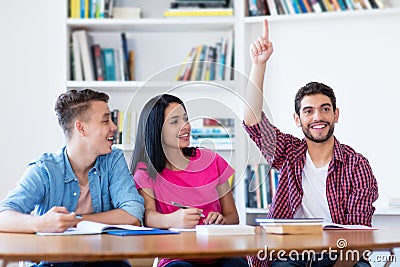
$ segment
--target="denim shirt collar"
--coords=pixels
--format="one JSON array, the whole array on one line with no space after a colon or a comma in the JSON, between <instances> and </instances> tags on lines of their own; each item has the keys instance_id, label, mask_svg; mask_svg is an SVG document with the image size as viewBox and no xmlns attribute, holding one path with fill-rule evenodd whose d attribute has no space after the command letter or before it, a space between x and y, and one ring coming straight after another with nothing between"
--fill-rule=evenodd
<instances>
[{"instance_id":1,"label":"denim shirt collar","mask_svg":"<svg viewBox=\"0 0 400 267\"><path fill-rule=\"evenodd\" d=\"M67 154L67 150L66 146L64 147L63 148L63 154L65 170L65 174L64 183L68 183L74 181L78 181L78 179L76 176L76 175L73 170ZM100 173L100 166L99 157L97 157L94 167L89 170L89 175L94 172L97 172L99 175Z\"/></svg>"}]
</instances>

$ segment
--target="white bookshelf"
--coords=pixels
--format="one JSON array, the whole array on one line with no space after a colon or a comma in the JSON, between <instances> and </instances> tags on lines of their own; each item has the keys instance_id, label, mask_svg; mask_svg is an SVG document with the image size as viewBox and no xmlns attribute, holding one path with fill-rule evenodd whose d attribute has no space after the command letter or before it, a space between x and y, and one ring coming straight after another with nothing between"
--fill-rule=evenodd
<instances>
[{"instance_id":1,"label":"white bookshelf","mask_svg":"<svg viewBox=\"0 0 400 267\"><path fill-rule=\"evenodd\" d=\"M119 33L126 32L130 48L135 50L136 81L117 82L81 82L69 80L70 72L66 73L66 89L75 89L91 88L107 92L110 96L110 107L125 110L135 97L134 110L138 113L146 100L155 95L165 92L166 88L178 94L183 100L188 101L189 116L199 116L204 109L201 101L192 106L190 102L197 98L210 97L225 104L223 108L214 103L207 108L206 116L225 117L235 116L235 141L232 149L222 149L221 154L228 159L236 171L235 198L241 222L246 222L246 214L264 213L264 211L246 209L245 202L244 170L248 163L259 157L257 150L249 141L241 126L242 114L242 106L240 98L243 94L246 82L240 77L249 73L250 65L248 54L248 45L261 34L262 20L267 17L270 22L270 34L275 50L267 69L266 97L272 112L274 122L282 131L302 136L292 121L294 95L298 88L312 80L322 81L332 86L337 93L338 107L343 107L340 119L335 134L340 142L350 145L369 158L379 183L382 206L387 203L386 198L398 196L396 190L400 185L387 166L396 166L396 152L400 149L399 141L384 144L394 148L383 161L380 155L384 154L379 145L369 142L381 134L380 129L371 129L366 126L370 121L363 116L368 116L375 121L382 121L382 116L375 115L373 111L377 99L388 104L380 107L395 115L400 83L397 78L400 67L400 40L398 36L400 25L400 0L391 1L392 8L377 10L329 12L316 14L283 15L264 17L244 17L244 0L233 0L235 13L234 17L190 18L163 18L162 13L168 6L170 1L136 1L143 9L144 19L66 19L66 65L69 66L69 39L72 31L78 29L87 29L92 40L105 46L115 47L120 40ZM181 64L190 48L199 44L213 44L222 37L230 36L234 32L234 56L235 68L238 74L234 81L221 81L216 85L219 89L213 91L209 83L205 87L199 83L175 82L173 78L176 74L177 65ZM383 94L394 94L393 100L375 96L376 88L383 85ZM399 132L399 127L394 131L388 127L381 125L388 132ZM116 1L121 5L131 5L130 1ZM386 118L388 124L393 125L393 119ZM355 133L364 134L361 139ZM358 97L360 102L354 102ZM160 71L163 75L157 76Z\"/></svg>"}]
</instances>

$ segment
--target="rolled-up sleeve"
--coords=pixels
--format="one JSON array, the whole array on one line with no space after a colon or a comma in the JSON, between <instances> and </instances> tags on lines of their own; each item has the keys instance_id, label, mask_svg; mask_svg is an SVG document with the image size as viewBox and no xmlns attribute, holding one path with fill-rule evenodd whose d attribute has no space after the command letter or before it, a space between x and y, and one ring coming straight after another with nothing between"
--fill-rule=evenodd
<instances>
[{"instance_id":1,"label":"rolled-up sleeve","mask_svg":"<svg viewBox=\"0 0 400 267\"><path fill-rule=\"evenodd\" d=\"M370 165L367 159L361 156L354 170L352 177L352 189L349 196L347 210L348 208L347 221L348 224L358 224L371 226L372 216L375 210L373 206L373 202L377 201L378 195L378 189L377 182L374 176Z\"/></svg>"},{"instance_id":2,"label":"rolled-up sleeve","mask_svg":"<svg viewBox=\"0 0 400 267\"><path fill-rule=\"evenodd\" d=\"M38 163L33 164L29 165L15 189L9 192L7 196L4 200L0 202L0 212L7 210L12 210L23 213L27 214L31 212L35 209L35 205L42 203L46 190L45 189L48 183L48 179L43 178L49 176L44 169L40 167Z\"/></svg>"}]
</instances>

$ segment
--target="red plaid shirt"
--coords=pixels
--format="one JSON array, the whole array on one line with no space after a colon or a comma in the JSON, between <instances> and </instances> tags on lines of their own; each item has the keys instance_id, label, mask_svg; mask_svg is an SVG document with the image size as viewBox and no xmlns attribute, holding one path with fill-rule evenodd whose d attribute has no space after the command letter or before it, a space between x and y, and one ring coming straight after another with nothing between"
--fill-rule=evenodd
<instances>
[{"instance_id":1,"label":"red plaid shirt","mask_svg":"<svg viewBox=\"0 0 400 267\"><path fill-rule=\"evenodd\" d=\"M335 137L334 146L334 154L332 160L329 164L326 186L327 199L332 219L334 223L345 224L358 224L371 226L372 216L375 210L372 204L378 197L378 193L377 182L367 159L347 145L340 144ZM302 173L306 159L307 145L305 139L300 139L288 134L284 134L271 124L263 112L262 120L259 124L252 126L244 126L250 137L254 141L261 151L263 155L272 166L280 171L280 178L276 194L270 207L268 216L272 218L292 218L301 205L303 195L302 184ZM252 263L256 263L254 257ZM265 261L260 265L266 265Z\"/></svg>"}]
</instances>

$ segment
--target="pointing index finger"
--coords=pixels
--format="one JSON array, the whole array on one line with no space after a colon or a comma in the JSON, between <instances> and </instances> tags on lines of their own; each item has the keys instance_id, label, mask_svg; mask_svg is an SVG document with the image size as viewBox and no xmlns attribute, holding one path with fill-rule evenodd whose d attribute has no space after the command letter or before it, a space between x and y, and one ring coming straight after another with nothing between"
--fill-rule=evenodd
<instances>
[{"instance_id":1,"label":"pointing index finger","mask_svg":"<svg viewBox=\"0 0 400 267\"><path fill-rule=\"evenodd\" d=\"M268 21L269 20L265 19L263 25L263 36L265 40L269 41L269 32L268 25Z\"/></svg>"}]
</instances>

